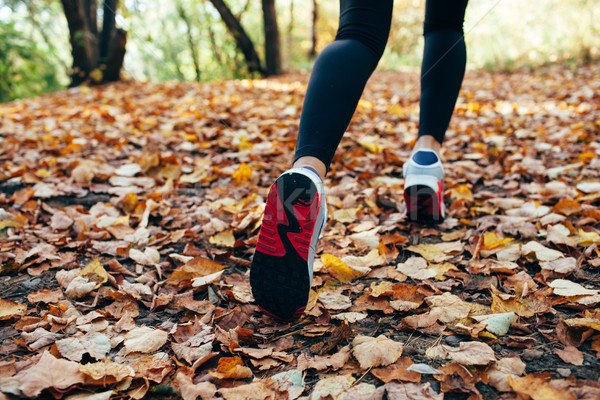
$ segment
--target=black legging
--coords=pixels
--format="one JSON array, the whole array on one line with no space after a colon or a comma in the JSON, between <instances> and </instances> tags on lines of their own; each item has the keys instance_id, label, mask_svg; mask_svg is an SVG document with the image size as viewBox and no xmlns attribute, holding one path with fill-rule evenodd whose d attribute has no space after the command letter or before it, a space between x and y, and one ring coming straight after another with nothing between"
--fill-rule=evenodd
<instances>
[{"instance_id":1,"label":"black legging","mask_svg":"<svg viewBox=\"0 0 600 400\"><path fill-rule=\"evenodd\" d=\"M321 160L328 168L341 139L351 119L367 81L381 58L389 35L394 0L340 0L340 18L338 31L335 40L322 51L315 62L311 75L303 106L295 155L295 160L304 156L312 156ZM466 49L463 36L463 21L468 0L427 0L424 27L425 45L422 66L419 135L433 135L441 144L450 121L464 74L466 59Z\"/></svg>"}]
</instances>

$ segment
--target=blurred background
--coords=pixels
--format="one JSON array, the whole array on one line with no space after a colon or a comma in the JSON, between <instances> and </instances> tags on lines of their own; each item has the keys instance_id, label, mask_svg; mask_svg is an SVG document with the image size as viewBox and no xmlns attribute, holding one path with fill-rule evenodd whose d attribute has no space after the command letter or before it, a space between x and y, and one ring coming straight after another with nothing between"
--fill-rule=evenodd
<instances>
[{"instance_id":1,"label":"blurred background","mask_svg":"<svg viewBox=\"0 0 600 400\"><path fill-rule=\"evenodd\" d=\"M0 101L23 98L82 84L100 84L121 79L148 81L205 81L267 76L288 72L309 70L316 56L335 36L338 14L338 0L173 0L0 0ZM538 67L548 63L567 63L574 66L597 61L600 57L600 0L549 0L530 2L515 0L474 0L467 7L465 33L468 50L468 69L485 68L507 70ZM419 68L423 42L422 33L425 0L396 0L392 29L387 49L378 68L392 70Z\"/></svg>"}]
</instances>

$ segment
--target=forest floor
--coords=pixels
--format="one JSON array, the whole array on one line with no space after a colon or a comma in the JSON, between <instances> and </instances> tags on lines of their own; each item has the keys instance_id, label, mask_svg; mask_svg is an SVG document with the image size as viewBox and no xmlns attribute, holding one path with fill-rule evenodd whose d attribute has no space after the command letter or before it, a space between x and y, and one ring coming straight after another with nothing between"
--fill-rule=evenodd
<instances>
[{"instance_id":1,"label":"forest floor","mask_svg":"<svg viewBox=\"0 0 600 400\"><path fill-rule=\"evenodd\" d=\"M80 87L37 98L0 104L0 398L107 399L111 398L258 399L505 399L566 400L600 398L600 247L600 66L553 66L513 73L468 71L443 150L448 218L439 227L410 224L402 213L402 168L418 130L419 72L377 72L369 83L325 181L329 218L318 247L314 281L307 309L300 320L285 324L263 315L253 301L247 276L269 185L290 165L308 74L291 74L272 79L229 81L202 84L125 82L94 88Z\"/></svg>"}]
</instances>

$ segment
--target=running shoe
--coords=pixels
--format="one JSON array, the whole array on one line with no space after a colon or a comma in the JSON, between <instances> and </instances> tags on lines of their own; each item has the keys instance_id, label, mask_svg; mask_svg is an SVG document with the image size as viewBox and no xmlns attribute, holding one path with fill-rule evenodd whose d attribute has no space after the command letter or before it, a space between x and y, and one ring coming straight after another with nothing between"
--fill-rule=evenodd
<instances>
[{"instance_id":1,"label":"running shoe","mask_svg":"<svg viewBox=\"0 0 600 400\"><path fill-rule=\"evenodd\" d=\"M436 152L429 149L422 149L414 152L409 159L403 166L404 186L404 200L407 217L411 221L425 224L440 223L445 219L445 208L443 200L444 181L443 183L444 170L440 160Z\"/></svg>"},{"instance_id":2,"label":"running shoe","mask_svg":"<svg viewBox=\"0 0 600 400\"><path fill-rule=\"evenodd\" d=\"M319 175L310 168L291 168L282 174L270 188L267 198L266 205L257 243L250 270L250 283L255 301L265 313L277 319L286 321L296 319L302 315L307 304L313 276L313 265L318 238L326 222L327 210L323 183Z\"/></svg>"}]
</instances>

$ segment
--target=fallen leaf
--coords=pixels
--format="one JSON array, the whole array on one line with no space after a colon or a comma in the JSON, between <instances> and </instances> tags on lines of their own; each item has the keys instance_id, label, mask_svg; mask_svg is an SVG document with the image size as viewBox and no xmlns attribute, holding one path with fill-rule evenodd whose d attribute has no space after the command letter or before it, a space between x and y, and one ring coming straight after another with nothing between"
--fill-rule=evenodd
<instances>
[{"instance_id":1,"label":"fallen leaf","mask_svg":"<svg viewBox=\"0 0 600 400\"><path fill-rule=\"evenodd\" d=\"M303 393L305 389L305 385L303 376L302 371L298 370L291 370L279 373L272 376L271 379L274 383L274 389L279 392L283 393L287 392L288 396L286 397L290 400L294 400L298 398Z\"/></svg>"},{"instance_id":2,"label":"fallen leaf","mask_svg":"<svg viewBox=\"0 0 600 400\"><path fill-rule=\"evenodd\" d=\"M577 400L576 396L568 391L555 389L551 384L550 374L538 373L530 374L523 377L513 378L512 376L508 376L508 382L513 391L530 396L534 400Z\"/></svg>"},{"instance_id":3,"label":"fallen leaf","mask_svg":"<svg viewBox=\"0 0 600 400\"><path fill-rule=\"evenodd\" d=\"M201 257L197 257L176 268L167 279L166 282L171 285L177 286L187 281L192 281L194 278L208 276L224 270L225 266L208 259Z\"/></svg>"},{"instance_id":4,"label":"fallen leaf","mask_svg":"<svg viewBox=\"0 0 600 400\"><path fill-rule=\"evenodd\" d=\"M507 358L502 358L492 365L486 372L489 378L489 384L501 392L510 392L512 389L508 382L508 377L510 376L514 378L523 375L525 372L526 364L521 361L519 357L511 357Z\"/></svg>"},{"instance_id":5,"label":"fallen leaf","mask_svg":"<svg viewBox=\"0 0 600 400\"><path fill-rule=\"evenodd\" d=\"M346 283L351 281L354 279L367 274L372 270L368 267L358 268L353 268L348 265L338 258L330 254L321 254L321 260L325 267L328 273L341 282Z\"/></svg>"},{"instance_id":6,"label":"fallen leaf","mask_svg":"<svg viewBox=\"0 0 600 400\"><path fill-rule=\"evenodd\" d=\"M79 366L79 371L96 381L102 381L103 383L110 384L120 382L129 377L133 377L135 375L135 371L130 366L114 362L107 359L100 361L101 362L81 364Z\"/></svg>"},{"instance_id":7,"label":"fallen leaf","mask_svg":"<svg viewBox=\"0 0 600 400\"><path fill-rule=\"evenodd\" d=\"M579 366L583 365L584 357L583 353L573 346L568 346L563 349L554 349L554 353L559 356L564 362Z\"/></svg>"},{"instance_id":8,"label":"fallen leaf","mask_svg":"<svg viewBox=\"0 0 600 400\"><path fill-rule=\"evenodd\" d=\"M109 400L113 394L113 389L108 391L95 393L91 394L86 392L78 394L71 395L65 398L65 400Z\"/></svg>"},{"instance_id":9,"label":"fallen leaf","mask_svg":"<svg viewBox=\"0 0 600 400\"><path fill-rule=\"evenodd\" d=\"M78 274L78 276L86 277L90 282L95 282L94 290L98 288L108 281L108 275L106 271L102 266L98 260L99 259L95 259L85 266Z\"/></svg>"},{"instance_id":10,"label":"fallen leaf","mask_svg":"<svg viewBox=\"0 0 600 400\"><path fill-rule=\"evenodd\" d=\"M420 382L421 378L421 374L413 370L407 370L414 363L408 358L404 357L400 357L396 362L385 367L381 368L375 368L371 370L371 373L380 380L386 383L390 382L394 380L410 382Z\"/></svg>"},{"instance_id":11,"label":"fallen leaf","mask_svg":"<svg viewBox=\"0 0 600 400\"><path fill-rule=\"evenodd\" d=\"M209 238L209 242L217 246L230 247L234 247L234 245L236 241L232 230L227 230L216 235L212 236Z\"/></svg>"},{"instance_id":12,"label":"fallen leaf","mask_svg":"<svg viewBox=\"0 0 600 400\"><path fill-rule=\"evenodd\" d=\"M27 305L23 304L20 304L7 300L0 299L0 320L4 320L17 317L24 315L27 309Z\"/></svg>"},{"instance_id":13,"label":"fallen leaf","mask_svg":"<svg viewBox=\"0 0 600 400\"><path fill-rule=\"evenodd\" d=\"M496 360L493 349L485 343L472 341L470 342L461 342L458 348L442 345L441 344L430 348L426 351L426 357L435 360L442 359L450 359L459 364L464 365L487 365Z\"/></svg>"},{"instance_id":14,"label":"fallen leaf","mask_svg":"<svg viewBox=\"0 0 600 400\"><path fill-rule=\"evenodd\" d=\"M56 345L59 352L62 356L72 361L80 362L84 354L86 353L96 360L101 360L107 355L111 348L110 342L108 337L101 333L95 332L91 332L87 334L79 337L75 336L70 337L56 341Z\"/></svg>"},{"instance_id":15,"label":"fallen leaf","mask_svg":"<svg viewBox=\"0 0 600 400\"><path fill-rule=\"evenodd\" d=\"M160 262L160 255L156 248L148 247L143 252L139 250L132 248L129 251L129 257L137 263L142 265L149 266L154 266Z\"/></svg>"},{"instance_id":16,"label":"fallen leaf","mask_svg":"<svg viewBox=\"0 0 600 400\"><path fill-rule=\"evenodd\" d=\"M326 309L337 311L347 309L351 307L352 303L349 297L345 295L339 293L328 291L320 291L319 294L318 300Z\"/></svg>"},{"instance_id":17,"label":"fallen leaf","mask_svg":"<svg viewBox=\"0 0 600 400\"><path fill-rule=\"evenodd\" d=\"M421 257L411 257L403 263L398 264L396 268L398 271L408 276L413 279L418 280L425 280L436 276L439 273L434 269L429 269L427 261Z\"/></svg>"},{"instance_id":18,"label":"fallen leaf","mask_svg":"<svg viewBox=\"0 0 600 400\"><path fill-rule=\"evenodd\" d=\"M272 391L268 384L264 381L257 381L232 388L222 388L217 391L225 400L249 400L250 394L252 400L264 400L272 397Z\"/></svg>"},{"instance_id":19,"label":"fallen leaf","mask_svg":"<svg viewBox=\"0 0 600 400\"><path fill-rule=\"evenodd\" d=\"M428 382L420 384L416 383L403 383L391 382L386 385L386 394L388 400L444 400L444 393L438 393L431 387L431 383Z\"/></svg>"},{"instance_id":20,"label":"fallen leaf","mask_svg":"<svg viewBox=\"0 0 600 400\"><path fill-rule=\"evenodd\" d=\"M555 279L554 281L550 282L548 286L552 288L555 295L568 297L572 296L576 296L597 295L599 290L587 289L581 285L571 281L562 279Z\"/></svg>"},{"instance_id":21,"label":"fallen leaf","mask_svg":"<svg viewBox=\"0 0 600 400\"><path fill-rule=\"evenodd\" d=\"M240 184L249 180L252 176L253 172L252 168L245 163L243 163L238 166L238 168L233 172L232 177L233 179L236 184Z\"/></svg>"},{"instance_id":22,"label":"fallen leaf","mask_svg":"<svg viewBox=\"0 0 600 400\"><path fill-rule=\"evenodd\" d=\"M477 316L473 316L472 318L479 322L482 322L486 324L486 330L498 336L502 336L508 333L510 325L514 322L516 318L516 314L513 312L509 312L507 313L493 314Z\"/></svg>"},{"instance_id":23,"label":"fallen leaf","mask_svg":"<svg viewBox=\"0 0 600 400\"><path fill-rule=\"evenodd\" d=\"M321 356L309 357L304 353L298 356L297 363L297 367L300 371L304 371L310 369L321 371L331 368L333 370L337 370L343 367L348 361L350 357L350 346L345 346L336 353L330 356Z\"/></svg>"},{"instance_id":24,"label":"fallen leaf","mask_svg":"<svg viewBox=\"0 0 600 400\"><path fill-rule=\"evenodd\" d=\"M439 320L444 323L449 323L465 317L469 315L471 308L468 304L464 302L458 297L447 292L440 295L430 296L424 299L431 306L431 313L437 315Z\"/></svg>"},{"instance_id":25,"label":"fallen leaf","mask_svg":"<svg viewBox=\"0 0 600 400\"><path fill-rule=\"evenodd\" d=\"M209 400L214 398L217 391L216 386L210 382L203 382L196 384L193 383L192 378L180 372L176 374L175 381L179 387L181 395L184 400L195 400L199 397L203 400Z\"/></svg>"},{"instance_id":26,"label":"fallen leaf","mask_svg":"<svg viewBox=\"0 0 600 400\"><path fill-rule=\"evenodd\" d=\"M365 370L374 367L385 366L395 362L399 359L402 353L403 344L392 340L382 335L375 338L361 335L358 335L352 342L352 354L359 363L361 368Z\"/></svg>"},{"instance_id":27,"label":"fallen leaf","mask_svg":"<svg viewBox=\"0 0 600 400\"><path fill-rule=\"evenodd\" d=\"M75 362L54 358L49 352L45 351L37 363L30 368L20 371L14 378L20 382L19 390L27 397L38 397L44 389L51 388L58 390L64 390L74 385L79 384L84 382L85 376L79 370L79 364Z\"/></svg>"},{"instance_id":28,"label":"fallen leaf","mask_svg":"<svg viewBox=\"0 0 600 400\"><path fill-rule=\"evenodd\" d=\"M327 378L319 380L315 385L312 391L310 399L313 400L336 399L340 398L341 395L351 387L355 380L351 375L343 375L341 376L327 377Z\"/></svg>"},{"instance_id":29,"label":"fallen leaf","mask_svg":"<svg viewBox=\"0 0 600 400\"><path fill-rule=\"evenodd\" d=\"M132 353L140 353L147 354L155 351L161 348L168 340L168 333L162 330L149 327L139 327L132 330L125 335L124 342L124 348L123 350L125 355Z\"/></svg>"},{"instance_id":30,"label":"fallen leaf","mask_svg":"<svg viewBox=\"0 0 600 400\"><path fill-rule=\"evenodd\" d=\"M381 227L376 227L376 228L366 231L352 234L347 237L352 241L358 249L370 250L378 248L380 240L378 233Z\"/></svg>"},{"instance_id":31,"label":"fallen leaf","mask_svg":"<svg viewBox=\"0 0 600 400\"><path fill-rule=\"evenodd\" d=\"M564 257L563 253L546 247L537 242L531 241L521 247L522 252L526 255L532 253L534 253L537 260L540 261L553 261L558 259Z\"/></svg>"},{"instance_id":32,"label":"fallen leaf","mask_svg":"<svg viewBox=\"0 0 600 400\"><path fill-rule=\"evenodd\" d=\"M253 375L251 369L243 365L242 358L235 356L237 357L222 357L219 359L216 371L210 371L209 373L214 377L220 379L243 379L252 378Z\"/></svg>"}]
</instances>

